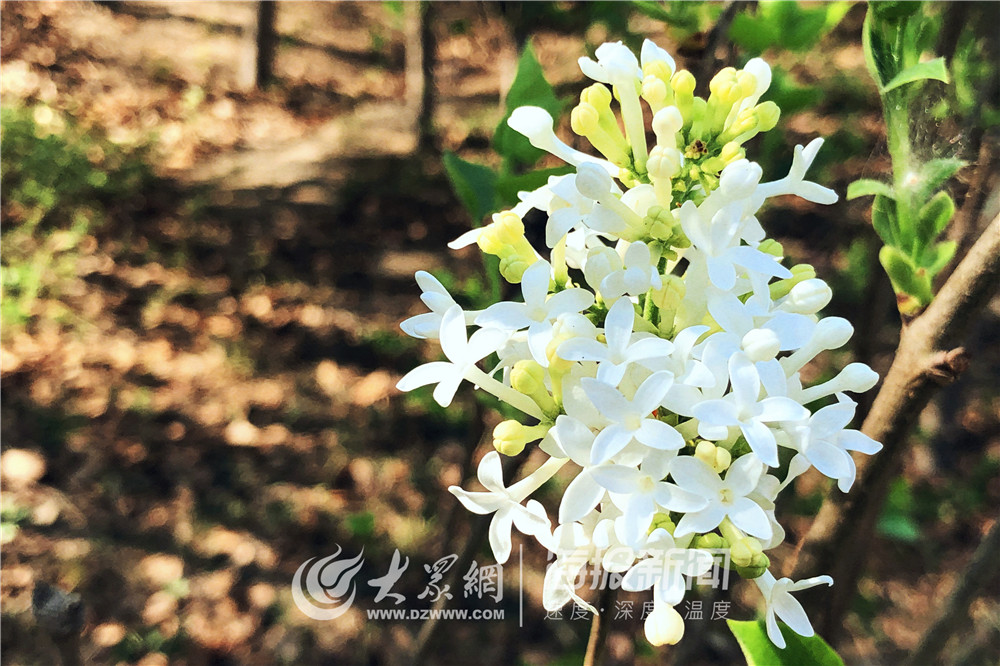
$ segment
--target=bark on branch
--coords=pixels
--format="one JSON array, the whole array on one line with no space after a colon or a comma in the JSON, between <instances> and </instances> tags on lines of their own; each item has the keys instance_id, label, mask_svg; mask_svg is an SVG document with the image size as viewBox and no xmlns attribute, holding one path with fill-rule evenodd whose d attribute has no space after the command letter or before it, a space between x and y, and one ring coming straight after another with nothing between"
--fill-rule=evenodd
<instances>
[{"instance_id":1,"label":"bark on branch","mask_svg":"<svg viewBox=\"0 0 1000 666\"><path fill-rule=\"evenodd\" d=\"M832 641L842 627L842 620L853 597L878 517L885 502L892 479L898 474L911 426L939 386L954 380L968 365L967 355L959 344L975 312L1000 288L1000 216L996 216L954 271L926 310L903 327L896 356L861 430L885 446L879 454L857 461L857 480L849 495L833 490L800 546L799 556L788 564L798 578L829 572L836 582L832 597L818 612L819 632Z\"/></svg>"}]
</instances>

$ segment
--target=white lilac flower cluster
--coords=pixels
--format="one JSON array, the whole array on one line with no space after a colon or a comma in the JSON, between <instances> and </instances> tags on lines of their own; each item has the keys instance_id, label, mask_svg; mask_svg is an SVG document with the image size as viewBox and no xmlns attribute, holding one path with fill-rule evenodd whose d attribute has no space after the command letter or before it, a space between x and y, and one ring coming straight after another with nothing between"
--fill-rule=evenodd
<instances>
[{"instance_id":1,"label":"white lilac flower cluster","mask_svg":"<svg viewBox=\"0 0 1000 666\"><path fill-rule=\"evenodd\" d=\"M817 203L834 203L837 194L804 178L823 140L796 147L788 176L761 184L762 167L744 158L744 141L776 125L779 109L771 102L758 102L770 83L769 65L754 58L741 70L726 68L712 79L708 100L694 96L695 80L662 49L647 40L638 58L619 42L601 45L595 60L580 58L583 73L597 82L584 90L571 116L572 130L587 139L604 158L577 151L555 136L552 116L538 107L520 107L508 123L532 143L576 168L534 191L520 193L520 204L449 244L454 249L477 243L483 252L497 256L503 278L520 286L522 301L496 303L480 311L464 311L434 277L424 271L415 275L430 311L401 324L412 337L438 339L447 360L418 366L399 381L401 391L434 384L433 399L448 407L463 379L518 409L525 417L500 423L493 432L495 449L482 459L477 473L485 492L450 489L471 512L494 515L488 536L498 563L510 557L512 527L538 540L555 555L544 582L544 607L553 611L572 600L597 612L576 593L575 580L588 563L622 575L621 587L632 592L652 588L654 608L645 621L646 637L655 645L677 643L685 629L678 610L690 577L706 573L720 548L740 574L756 582L765 598L768 635L777 646L785 646L775 617L805 637L814 632L793 591L833 581L828 575L797 582L773 577L765 552L783 542L784 531L775 519L776 496L797 476L813 466L848 491L856 474L850 451L874 454L882 446L848 426L856 405L845 393L872 389L878 376L866 365L853 363L823 384L803 386L799 371L820 352L845 345L854 330L846 319L816 315L831 300L831 290L808 265L784 266L781 245L766 236L755 215L767 198L792 194ZM511 486L503 478L500 455L517 455L535 441L549 459ZM562 497L555 527L532 493L563 468L575 472ZM526 239L522 219L531 208L546 212L545 251L536 250ZM648 106L656 143L649 149L642 100Z\"/></svg>"}]
</instances>

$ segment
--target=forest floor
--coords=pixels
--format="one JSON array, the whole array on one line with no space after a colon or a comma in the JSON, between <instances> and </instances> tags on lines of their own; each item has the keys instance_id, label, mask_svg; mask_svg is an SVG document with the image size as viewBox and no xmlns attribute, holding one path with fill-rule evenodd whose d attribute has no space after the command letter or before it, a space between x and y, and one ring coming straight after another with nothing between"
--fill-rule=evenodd
<instances>
[{"instance_id":1,"label":"forest floor","mask_svg":"<svg viewBox=\"0 0 1000 666\"><path fill-rule=\"evenodd\" d=\"M474 252L448 252L443 245L470 227L440 167L441 149L484 161L518 52L497 4L437 4L433 151L422 153L412 94L407 97L405 17L389 3L280 3L277 81L261 92L240 89L252 3L3 3L3 104L53 135L78 131L103 138L85 153L90 164L111 174L134 157L149 166L140 186L106 205L88 224L38 229L31 242L6 233L26 223L17 202L4 201L4 270L36 276L40 287L29 296L4 297L2 344L3 531L2 650L9 664L55 664L55 646L30 613L32 590L43 582L81 595L86 611L80 650L85 663L186 664L404 664L414 644L418 621L367 621L364 609L378 607L369 591L337 621L310 620L293 605L290 583L300 563L336 552L365 553L366 574L381 575L396 549L412 561L397 590L413 600L426 582L419 574L437 558L462 549L474 524L446 489L465 480L497 416L467 396L442 411L421 395L401 396L394 387L402 374L437 351L401 335L398 322L421 311L414 271L443 271L459 284L480 268ZM915 645L978 543L1000 498L1000 402L994 381L1000 361L985 323L970 346L983 361L927 412L878 543L859 545L875 552L840 650L850 663L892 663ZM797 261L809 261L844 294L830 309L860 321L861 357L884 371L897 333L891 290L872 265L873 238L860 201L824 209L784 201L764 221ZM582 654L589 622L543 620L540 593L545 562L539 546L524 543L524 630L516 622L517 574L508 564L504 622L450 622L432 651L434 664L576 663ZM792 146L819 134L833 137L823 176L842 193L848 181L886 169L876 98L858 82L839 99L785 119L779 162L788 163ZM606 37L598 25L583 38L548 29L531 39L546 75L561 92L582 88L575 58ZM801 62L799 76L816 81L833 61L842 80L866 81L860 46L852 41L863 12L853 11L820 54ZM1000 605L994 593L973 605L966 642L973 661L995 654ZM612 627L610 650L617 663L662 663L663 655L644 645L637 621ZM705 623L704 654L685 663L727 663L739 656L721 624ZM821 488L806 477L787 518L791 543L802 534ZM753 618L754 595L737 585L730 618ZM660 25L639 21L633 29L672 47ZM846 353L825 357L816 376L851 360Z\"/></svg>"}]
</instances>

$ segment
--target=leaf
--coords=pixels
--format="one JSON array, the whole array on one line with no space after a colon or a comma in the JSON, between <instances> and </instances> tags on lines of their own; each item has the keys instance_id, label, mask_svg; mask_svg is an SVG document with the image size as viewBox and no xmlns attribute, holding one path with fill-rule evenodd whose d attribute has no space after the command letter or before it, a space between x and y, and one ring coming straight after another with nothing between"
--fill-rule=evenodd
<instances>
[{"instance_id":1,"label":"leaf","mask_svg":"<svg viewBox=\"0 0 1000 666\"><path fill-rule=\"evenodd\" d=\"M443 161L447 175L455 192L477 226L482 219L496 209L495 198L497 176L495 172L486 166L466 161L451 152L444 152Z\"/></svg>"},{"instance_id":2,"label":"leaf","mask_svg":"<svg viewBox=\"0 0 1000 666\"><path fill-rule=\"evenodd\" d=\"M917 542L920 538L921 534L918 527L911 517L904 515L896 514L882 516L877 525L878 532L884 536L895 540L910 543Z\"/></svg>"},{"instance_id":3,"label":"leaf","mask_svg":"<svg viewBox=\"0 0 1000 666\"><path fill-rule=\"evenodd\" d=\"M779 621L779 627L787 645L783 650L775 646L768 638L764 621L743 621L727 620L727 624L737 640L749 666L802 666L807 664L811 666L843 666L844 662L830 646L819 636L801 637Z\"/></svg>"},{"instance_id":4,"label":"leaf","mask_svg":"<svg viewBox=\"0 0 1000 666\"><path fill-rule=\"evenodd\" d=\"M933 192L942 186L968 163L960 158L939 158L927 161L920 170L922 178L918 195L922 199L926 199Z\"/></svg>"},{"instance_id":5,"label":"leaf","mask_svg":"<svg viewBox=\"0 0 1000 666\"><path fill-rule=\"evenodd\" d=\"M876 194L872 209L872 220L875 231L886 245L900 245L896 225L895 201L880 194Z\"/></svg>"},{"instance_id":6,"label":"leaf","mask_svg":"<svg viewBox=\"0 0 1000 666\"><path fill-rule=\"evenodd\" d=\"M512 171L518 165L533 165L545 153L531 145L527 139L508 126L507 121L515 108L522 106L537 106L546 110L554 117L558 116L562 107L551 86L546 79L529 42L519 60L517 72L505 100L505 114L494 134L494 147Z\"/></svg>"},{"instance_id":7,"label":"leaf","mask_svg":"<svg viewBox=\"0 0 1000 666\"><path fill-rule=\"evenodd\" d=\"M877 4L870 5L864 21L862 35L863 50L868 70L880 90L884 82L891 78L895 69L895 60L892 53L891 43L883 33L884 23L875 18L874 8Z\"/></svg>"},{"instance_id":8,"label":"leaf","mask_svg":"<svg viewBox=\"0 0 1000 666\"><path fill-rule=\"evenodd\" d=\"M949 77L943 56L933 60L916 64L898 73L886 84L879 90L883 95L901 86L919 81L931 79L949 83Z\"/></svg>"},{"instance_id":9,"label":"leaf","mask_svg":"<svg viewBox=\"0 0 1000 666\"><path fill-rule=\"evenodd\" d=\"M929 200L920 210L918 216L918 238L926 245L936 238L947 226L956 211L954 202L948 193L942 190Z\"/></svg>"},{"instance_id":10,"label":"leaf","mask_svg":"<svg viewBox=\"0 0 1000 666\"><path fill-rule=\"evenodd\" d=\"M938 274L953 258L957 249L957 241L945 241L934 245L931 249L925 251L921 259L921 265L925 267L927 271L932 278Z\"/></svg>"},{"instance_id":11,"label":"leaf","mask_svg":"<svg viewBox=\"0 0 1000 666\"><path fill-rule=\"evenodd\" d=\"M818 41L839 23L850 7L849 2L835 2L812 6L795 2L773 1L763 1L758 4L757 15L742 12L735 15L730 27L729 36L731 40L751 51L758 52L777 45L786 50L805 50L815 47Z\"/></svg>"},{"instance_id":12,"label":"leaf","mask_svg":"<svg viewBox=\"0 0 1000 666\"><path fill-rule=\"evenodd\" d=\"M890 199L895 199L892 188L889 184L879 181L871 179L858 179L849 185L847 191L847 199L851 200L865 196L880 195Z\"/></svg>"},{"instance_id":13,"label":"leaf","mask_svg":"<svg viewBox=\"0 0 1000 666\"><path fill-rule=\"evenodd\" d=\"M898 248L886 245L879 251L879 260L889 277L897 296L898 303L903 303L903 299L898 297L907 295L913 297L918 305L923 306L927 305L933 298L931 287L930 276L925 268L917 268L910 257L902 253Z\"/></svg>"}]
</instances>

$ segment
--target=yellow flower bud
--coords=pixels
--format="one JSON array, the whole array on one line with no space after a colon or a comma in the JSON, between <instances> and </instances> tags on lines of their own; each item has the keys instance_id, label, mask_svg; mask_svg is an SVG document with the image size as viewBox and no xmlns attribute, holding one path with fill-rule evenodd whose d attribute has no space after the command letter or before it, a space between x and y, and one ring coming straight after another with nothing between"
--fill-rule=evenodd
<instances>
[{"instance_id":1,"label":"yellow flower bud","mask_svg":"<svg viewBox=\"0 0 1000 666\"><path fill-rule=\"evenodd\" d=\"M577 134L585 137L597 131L599 127L600 116L597 110L587 102L582 102L571 111L571 129Z\"/></svg>"},{"instance_id":2,"label":"yellow flower bud","mask_svg":"<svg viewBox=\"0 0 1000 666\"><path fill-rule=\"evenodd\" d=\"M760 133L769 131L775 127L780 117L780 108L773 101L767 101L755 107L754 114L757 118L757 129Z\"/></svg>"},{"instance_id":3,"label":"yellow flower bud","mask_svg":"<svg viewBox=\"0 0 1000 666\"><path fill-rule=\"evenodd\" d=\"M550 428L551 424L541 424L533 426L526 426L515 420L505 420L498 424L493 431L493 444L497 451L504 455L511 456L520 454L529 442L537 441L545 436Z\"/></svg>"}]
</instances>

